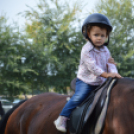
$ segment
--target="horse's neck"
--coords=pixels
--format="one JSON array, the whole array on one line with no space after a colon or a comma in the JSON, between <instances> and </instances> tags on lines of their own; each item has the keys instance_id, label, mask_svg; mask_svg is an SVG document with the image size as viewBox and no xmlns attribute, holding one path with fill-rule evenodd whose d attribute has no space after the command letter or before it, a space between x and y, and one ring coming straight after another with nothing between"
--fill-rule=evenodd
<instances>
[{"instance_id":1,"label":"horse's neck","mask_svg":"<svg viewBox=\"0 0 134 134\"><path fill-rule=\"evenodd\" d=\"M111 127L113 132L112 134L123 134L127 133L132 134L134 133L134 126L133 128L134 120L134 81L133 79L123 78L118 80L117 83L112 90L111 95L111 96L107 113L107 123L110 124ZM109 134L110 134L111 130L109 128Z\"/></svg>"}]
</instances>

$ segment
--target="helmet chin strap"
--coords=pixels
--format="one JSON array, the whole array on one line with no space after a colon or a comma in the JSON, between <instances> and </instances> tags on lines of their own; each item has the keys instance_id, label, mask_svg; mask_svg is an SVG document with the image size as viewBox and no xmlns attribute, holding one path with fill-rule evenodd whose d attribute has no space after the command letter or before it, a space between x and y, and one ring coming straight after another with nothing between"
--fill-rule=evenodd
<instances>
[{"instance_id":1,"label":"helmet chin strap","mask_svg":"<svg viewBox=\"0 0 134 134\"><path fill-rule=\"evenodd\" d=\"M102 45L108 46L110 39L109 35L108 37L108 41Z\"/></svg>"}]
</instances>

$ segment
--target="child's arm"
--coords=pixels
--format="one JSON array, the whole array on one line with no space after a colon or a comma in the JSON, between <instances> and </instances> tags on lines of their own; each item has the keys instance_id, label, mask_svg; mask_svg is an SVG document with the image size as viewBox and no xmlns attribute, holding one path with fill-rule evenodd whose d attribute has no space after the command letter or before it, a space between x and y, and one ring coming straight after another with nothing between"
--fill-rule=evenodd
<instances>
[{"instance_id":1,"label":"child's arm","mask_svg":"<svg viewBox=\"0 0 134 134\"><path fill-rule=\"evenodd\" d=\"M115 59L111 57L108 59L108 63L113 63L111 64L117 65L117 63L113 60Z\"/></svg>"},{"instance_id":2,"label":"child's arm","mask_svg":"<svg viewBox=\"0 0 134 134\"><path fill-rule=\"evenodd\" d=\"M108 49L107 50L107 69L110 74L110 72L113 73L118 73L118 71L115 64L110 62L109 63L109 59L113 59L111 57L111 55ZM113 61L112 60L112 62L113 62Z\"/></svg>"},{"instance_id":3,"label":"child's arm","mask_svg":"<svg viewBox=\"0 0 134 134\"><path fill-rule=\"evenodd\" d=\"M116 67L113 63L107 63L107 66L108 72L118 73L118 71Z\"/></svg>"},{"instance_id":4,"label":"child's arm","mask_svg":"<svg viewBox=\"0 0 134 134\"><path fill-rule=\"evenodd\" d=\"M113 77L121 78L123 77L118 73L118 71L116 67L116 62L115 64L114 59L111 58L111 55L107 47L107 68L108 72L105 72L101 74L101 76L106 78L110 77L115 78ZM113 63L109 62L109 59L111 59Z\"/></svg>"}]
</instances>

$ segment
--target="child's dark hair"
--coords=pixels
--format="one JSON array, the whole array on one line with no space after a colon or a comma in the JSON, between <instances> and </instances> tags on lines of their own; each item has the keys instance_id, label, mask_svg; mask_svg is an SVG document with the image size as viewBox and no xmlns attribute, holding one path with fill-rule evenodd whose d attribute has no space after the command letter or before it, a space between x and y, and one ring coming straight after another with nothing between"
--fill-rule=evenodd
<instances>
[{"instance_id":1,"label":"child's dark hair","mask_svg":"<svg viewBox=\"0 0 134 134\"><path fill-rule=\"evenodd\" d=\"M102 29L106 29L107 30L107 34L106 32L107 36L109 36L110 32L111 31L107 25L99 24L95 23L97 24L88 24L87 27L87 31L90 32L90 31L93 26L97 26L101 28Z\"/></svg>"}]
</instances>

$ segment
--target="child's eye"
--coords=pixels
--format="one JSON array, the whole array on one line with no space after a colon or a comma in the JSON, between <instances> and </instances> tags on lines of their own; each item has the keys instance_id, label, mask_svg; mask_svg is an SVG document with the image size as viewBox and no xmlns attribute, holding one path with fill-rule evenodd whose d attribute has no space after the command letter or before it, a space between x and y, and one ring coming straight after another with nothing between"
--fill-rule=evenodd
<instances>
[{"instance_id":1,"label":"child's eye","mask_svg":"<svg viewBox=\"0 0 134 134\"><path fill-rule=\"evenodd\" d=\"M101 35L101 37L104 37L104 35Z\"/></svg>"},{"instance_id":2,"label":"child's eye","mask_svg":"<svg viewBox=\"0 0 134 134\"><path fill-rule=\"evenodd\" d=\"M100 36L97 34L95 34L95 36Z\"/></svg>"}]
</instances>

